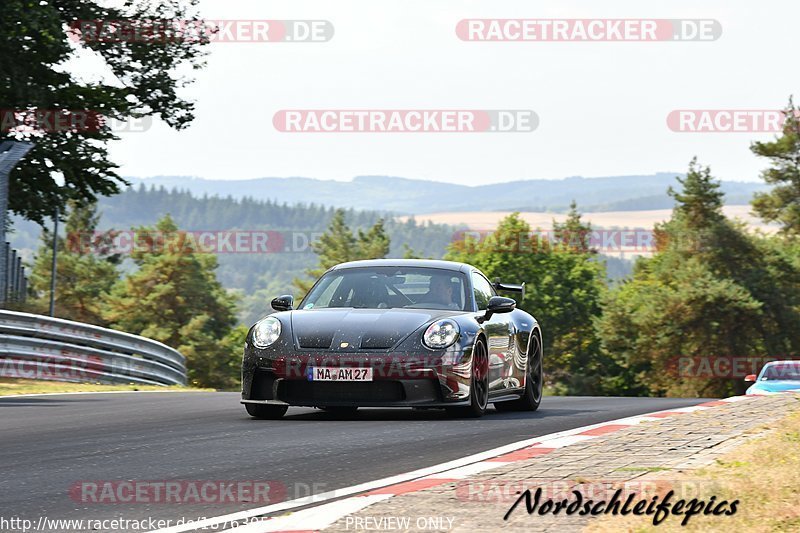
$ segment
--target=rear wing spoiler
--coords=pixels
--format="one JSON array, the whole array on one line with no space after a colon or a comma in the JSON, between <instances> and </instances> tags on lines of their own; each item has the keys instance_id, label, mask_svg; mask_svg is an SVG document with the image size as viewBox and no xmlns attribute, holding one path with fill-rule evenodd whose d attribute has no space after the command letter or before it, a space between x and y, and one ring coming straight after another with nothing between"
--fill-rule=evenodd
<instances>
[{"instance_id":1,"label":"rear wing spoiler","mask_svg":"<svg viewBox=\"0 0 800 533\"><path fill-rule=\"evenodd\" d=\"M493 284L494 288L499 291L512 292L516 292L520 293L520 301L524 300L525 292L525 281L521 284L513 284L500 282L499 280L495 280Z\"/></svg>"}]
</instances>

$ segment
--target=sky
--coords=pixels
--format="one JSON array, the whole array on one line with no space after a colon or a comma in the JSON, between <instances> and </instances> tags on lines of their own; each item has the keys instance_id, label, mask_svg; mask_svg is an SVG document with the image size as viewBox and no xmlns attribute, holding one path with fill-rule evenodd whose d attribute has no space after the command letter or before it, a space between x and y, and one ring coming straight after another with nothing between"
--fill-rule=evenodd
<instances>
[{"instance_id":1,"label":"sky","mask_svg":"<svg viewBox=\"0 0 800 533\"><path fill-rule=\"evenodd\" d=\"M797 22L800 18L800 1L681 0L581 0L461 1L443 0L201 0L201 15L211 19L329 20L336 32L328 42L290 43L223 42L209 45L208 67L197 74L195 83L181 94L197 102L196 119L191 128L178 132L156 121L148 131L123 133L110 151L124 176L182 175L216 179L301 176L344 181L358 175L389 175L473 185L527 179L648 174L662 171L683 172L694 155L721 179L755 181L766 164L748 151L751 141L772 139L773 133L692 133L671 131L666 120L670 111L684 109L781 109L800 82L796 65ZM533 110L540 119L533 132L482 133L283 133L273 128L273 115L287 109L428 109ZM715 19L722 27L721 37L710 42L471 42L458 39L455 29L459 20L472 18L513 19Z\"/></svg>"}]
</instances>

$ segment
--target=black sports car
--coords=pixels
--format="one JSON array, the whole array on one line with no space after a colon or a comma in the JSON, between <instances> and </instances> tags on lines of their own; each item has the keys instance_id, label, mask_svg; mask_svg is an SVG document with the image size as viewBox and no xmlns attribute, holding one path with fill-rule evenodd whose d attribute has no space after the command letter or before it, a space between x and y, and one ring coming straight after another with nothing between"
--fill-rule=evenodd
<instances>
[{"instance_id":1,"label":"black sports car","mask_svg":"<svg viewBox=\"0 0 800 533\"><path fill-rule=\"evenodd\" d=\"M258 418L280 418L290 406L311 406L342 414L353 413L359 406L443 408L459 416L481 417L490 402L499 410L537 410L542 396L542 339L539 323L529 314L516 308L515 300L497 295L497 291L524 292L524 286L490 282L483 273L470 265L445 261L380 259L345 263L331 268L317 281L296 310L291 296L282 296L271 301L275 312L256 323L247 334L242 367L242 402L251 416Z\"/></svg>"}]
</instances>

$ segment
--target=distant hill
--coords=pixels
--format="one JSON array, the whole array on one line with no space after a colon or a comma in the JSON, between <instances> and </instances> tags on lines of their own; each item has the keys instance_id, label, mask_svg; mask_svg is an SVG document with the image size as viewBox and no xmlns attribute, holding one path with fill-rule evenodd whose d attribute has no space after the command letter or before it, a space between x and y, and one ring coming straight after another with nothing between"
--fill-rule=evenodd
<instances>
[{"instance_id":1,"label":"distant hill","mask_svg":"<svg viewBox=\"0 0 800 533\"><path fill-rule=\"evenodd\" d=\"M657 173L650 175L621 176L592 178L574 177L557 180L526 180L479 186L472 186L387 176L359 176L350 181L337 181L295 177L280 178L268 177L249 180L209 180L192 177L170 176L157 176L149 178L127 178L134 185L141 183L189 191L200 198L204 195L238 198L251 197L258 200L269 200L291 204L312 202L323 205L368 210L378 209L401 214L422 214L446 211L483 211L510 210L563 212L574 198L583 212L661 209L672 208L673 202L666 192L669 186L675 186L677 173ZM728 181L722 184L728 206L748 204L753 193L767 188L761 183Z\"/></svg>"}]
</instances>

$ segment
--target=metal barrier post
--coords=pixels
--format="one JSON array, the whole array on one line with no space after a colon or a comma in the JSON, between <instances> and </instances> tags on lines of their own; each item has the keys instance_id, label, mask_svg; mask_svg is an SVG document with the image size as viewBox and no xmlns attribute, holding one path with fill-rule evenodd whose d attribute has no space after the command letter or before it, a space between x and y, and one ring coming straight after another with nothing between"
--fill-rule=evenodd
<instances>
[{"instance_id":1,"label":"metal barrier post","mask_svg":"<svg viewBox=\"0 0 800 533\"><path fill-rule=\"evenodd\" d=\"M21 293L21 297L20 301L25 304L27 300L28 286L28 281L25 275L25 268L23 265L21 274L22 276Z\"/></svg>"},{"instance_id":2,"label":"metal barrier post","mask_svg":"<svg viewBox=\"0 0 800 533\"><path fill-rule=\"evenodd\" d=\"M14 296L14 301L18 302L21 301L20 292L21 292L22 278L23 273L22 258L18 254L15 267L15 273Z\"/></svg>"},{"instance_id":3,"label":"metal barrier post","mask_svg":"<svg viewBox=\"0 0 800 533\"><path fill-rule=\"evenodd\" d=\"M2 274L0 274L0 304L4 303L7 299L8 293L7 288L8 258L10 250L10 244L7 242L3 242L1 247L0 256L0 270L2 270Z\"/></svg>"},{"instance_id":4,"label":"metal barrier post","mask_svg":"<svg viewBox=\"0 0 800 533\"><path fill-rule=\"evenodd\" d=\"M16 281L17 271L16 273L17 255L16 250L12 249L10 255L8 266L8 270L9 274L8 284L7 301L11 302L15 300L15 290L17 279Z\"/></svg>"}]
</instances>

